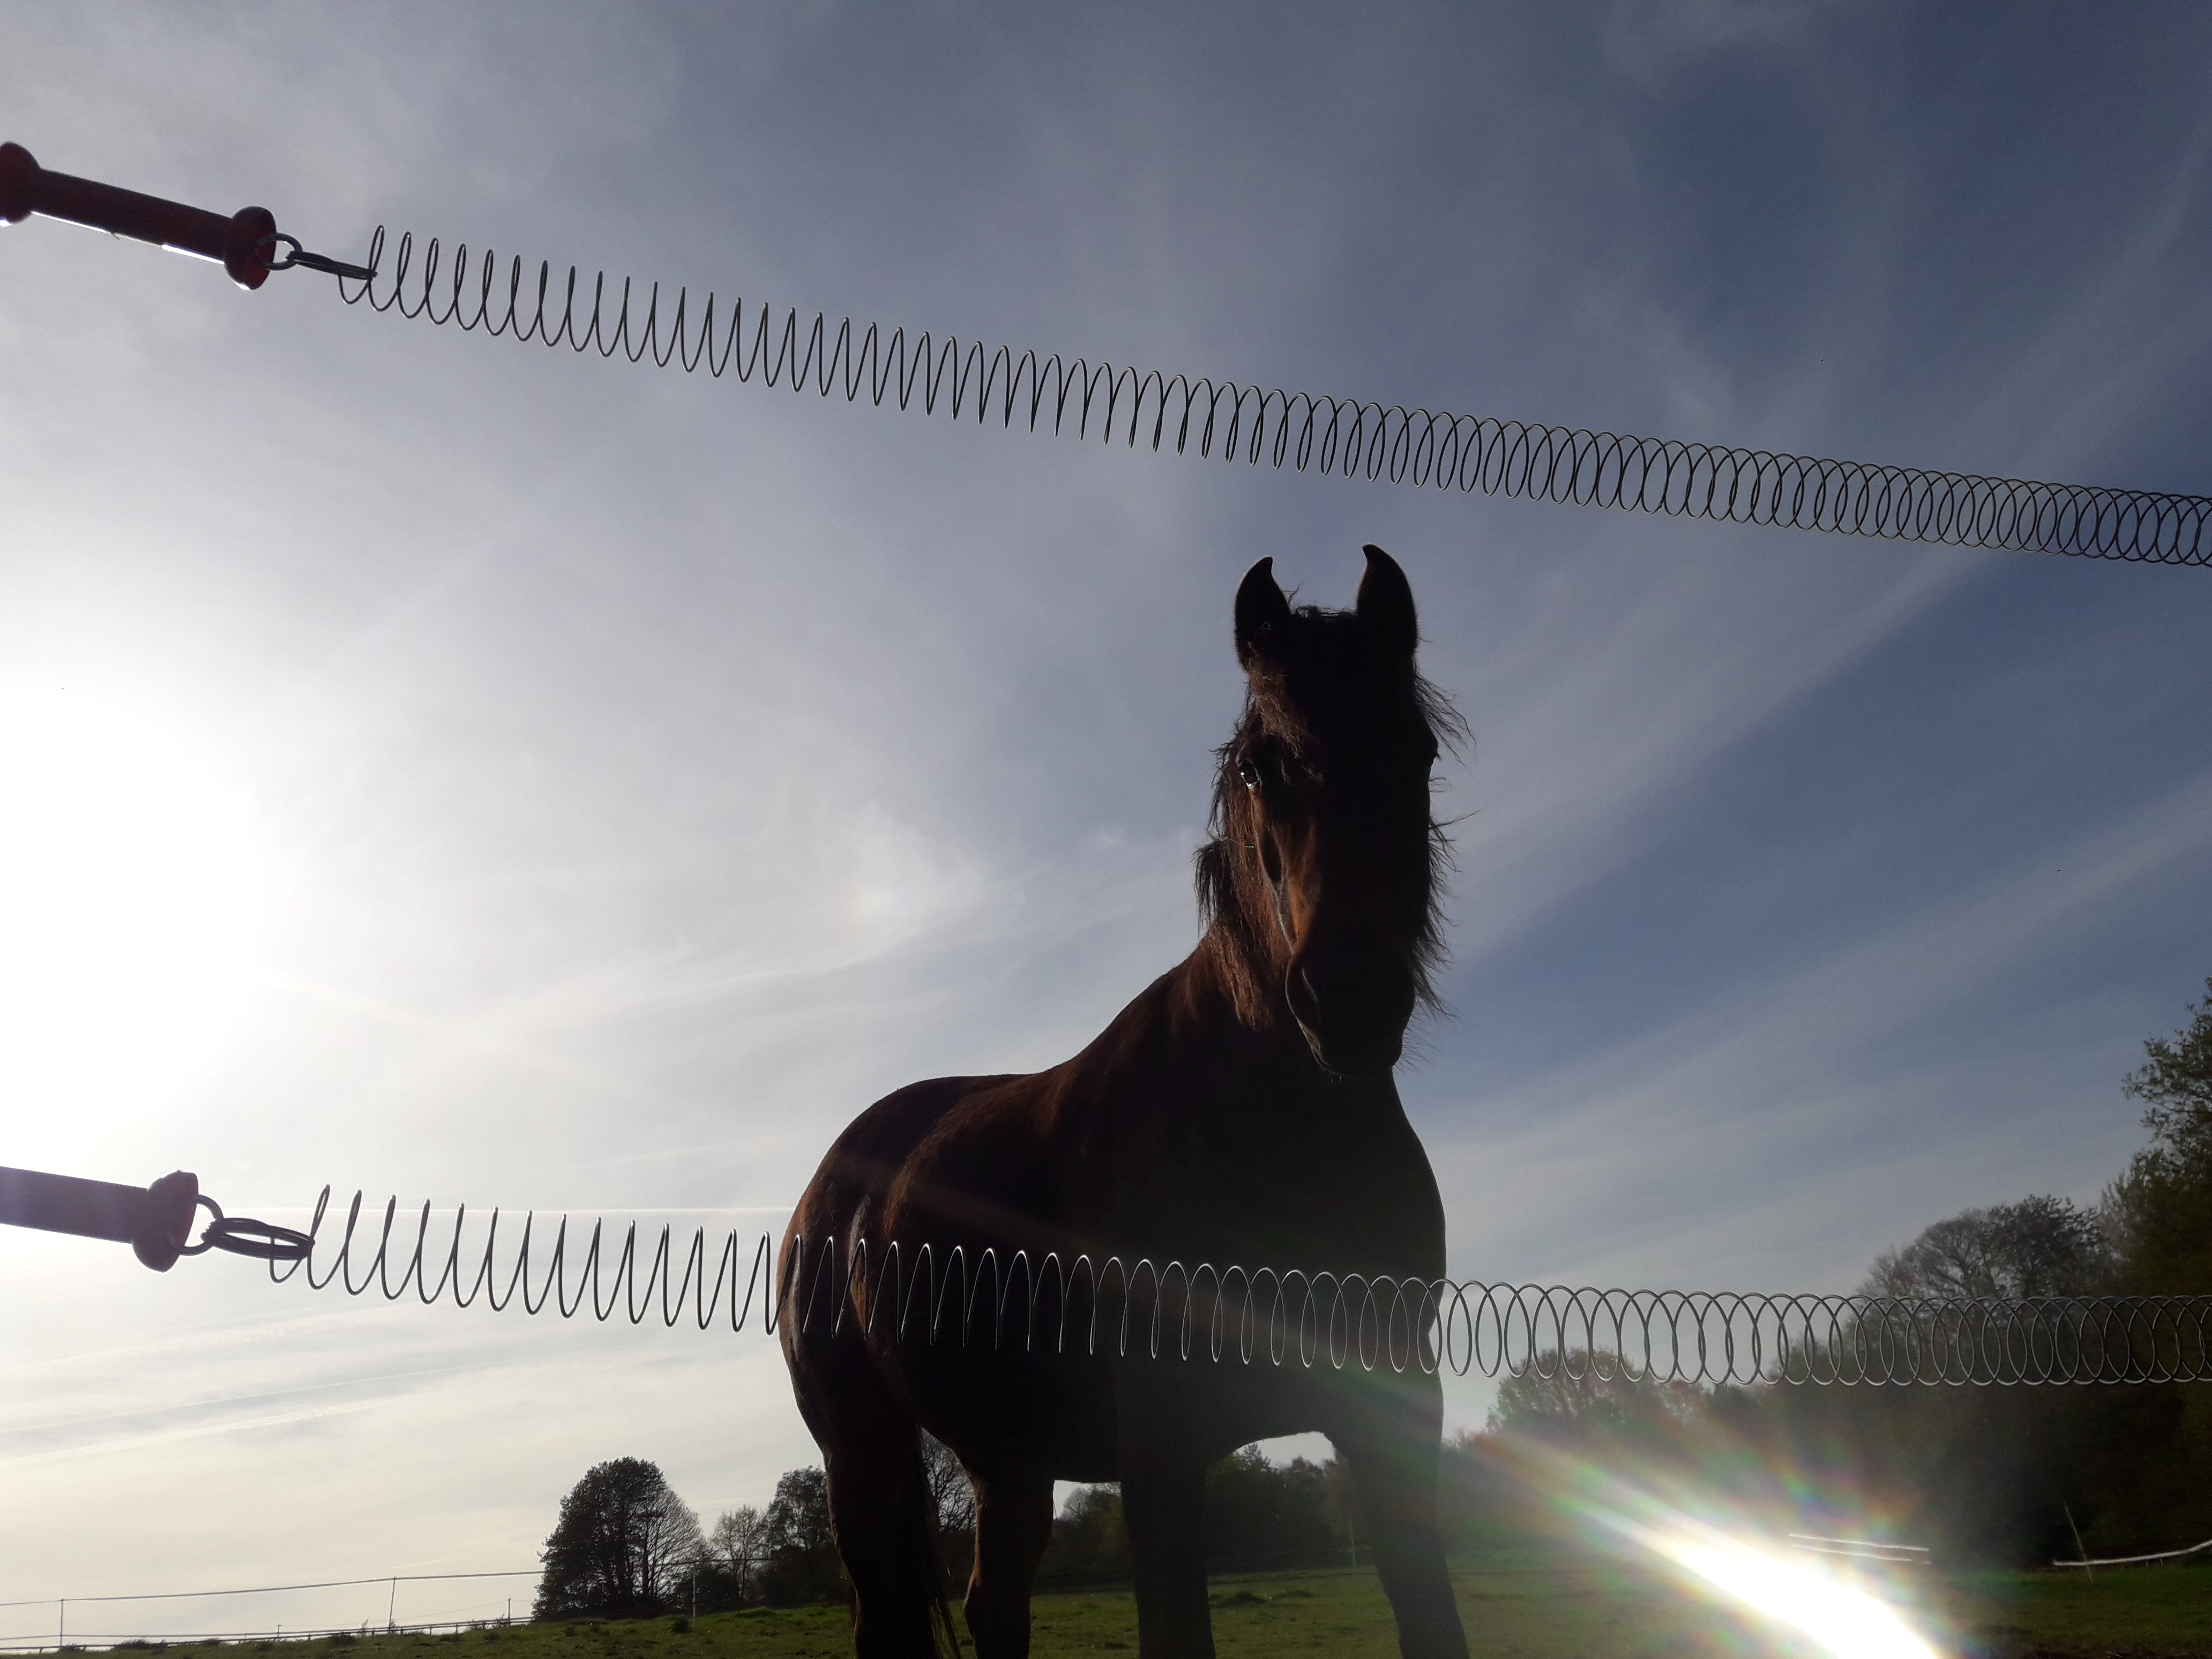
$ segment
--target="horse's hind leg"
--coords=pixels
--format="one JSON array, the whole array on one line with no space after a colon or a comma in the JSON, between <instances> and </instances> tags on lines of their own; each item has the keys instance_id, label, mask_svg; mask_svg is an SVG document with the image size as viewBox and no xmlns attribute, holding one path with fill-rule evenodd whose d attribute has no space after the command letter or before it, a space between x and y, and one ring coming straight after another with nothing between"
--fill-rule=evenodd
<instances>
[{"instance_id":1,"label":"horse's hind leg","mask_svg":"<svg viewBox=\"0 0 2212 1659\"><path fill-rule=\"evenodd\" d=\"M913 1425L907 1424L903 1447L885 1440L826 1453L833 1533L854 1591L854 1639L856 1659L933 1659L938 1652L932 1619L942 1595L932 1548L927 1489Z\"/></svg>"},{"instance_id":2,"label":"horse's hind leg","mask_svg":"<svg viewBox=\"0 0 2212 1659\"><path fill-rule=\"evenodd\" d=\"M933 1515L915 1422L889 1391L856 1345L838 1354L836 1363L805 1378L799 1391L802 1409L824 1455L833 1535L854 1593L854 1644L857 1659L934 1659L939 1651L933 1620L944 1607L941 1571L933 1548Z\"/></svg>"},{"instance_id":3,"label":"horse's hind leg","mask_svg":"<svg viewBox=\"0 0 2212 1659\"><path fill-rule=\"evenodd\" d=\"M1026 1469L971 1476L975 1504L975 1558L963 1608L978 1659L1025 1659L1030 1649L1030 1585L1052 1532L1052 1477Z\"/></svg>"},{"instance_id":4,"label":"horse's hind leg","mask_svg":"<svg viewBox=\"0 0 2212 1659\"><path fill-rule=\"evenodd\" d=\"M1352 1408L1329 1431L1333 1443L1351 1469L1361 1516L1361 1537L1373 1545L1374 1559L1396 1619L1403 1659L1466 1659L1468 1647L1441 1547L1437 1501L1437 1473L1441 1441L1441 1390L1435 1376L1416 1374L1365 1376L1355 1389Z\"/></svg>"}]
</instances>

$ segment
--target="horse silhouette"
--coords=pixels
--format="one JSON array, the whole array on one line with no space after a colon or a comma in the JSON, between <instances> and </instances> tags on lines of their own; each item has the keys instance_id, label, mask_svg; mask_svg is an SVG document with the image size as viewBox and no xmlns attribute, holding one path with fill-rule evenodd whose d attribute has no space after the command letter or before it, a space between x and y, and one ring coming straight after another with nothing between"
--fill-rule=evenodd
<instances>
[{"instance_id":1,"label":"horse silhouette","mask_svg":"<svg viewBox=\"0 0 2212 1659\"><path fill-rule=\"evenodd\" d=\"M1361 1520L1409 1659L1466 1654L1435 1519L1442 1396L1433 1365L1267 1364L1267 1354L1163 1352L1033 1340L1020 1280L1001 1328L986 1285L981 1319L931 1338L921 1324L933 1303L959 1320L966 1291L903 1290L881 1307L885 1268L990 1269L1001 1290L1009 1264L1106 1259L1255 1263L1430 1282L1444 1273L1444 1221L1435 1181L1390 1074L1440 955L1437 897L1448 848L1431 808L1431 771L1458 717L1417 672L1415 603L1400 566L1372 545L1352 611L1291 605L1261 559L1235 598L1235 645L1249 690L1235 736L1219 750L1208 842L1196 854L1204 934L1189 957L1146 988L1081 1054L1036 1074L939 1079L900 1089L857 1117L825 1156L791 1220L781 1341L801 1413L824 1454L835 1537L853 1589L854 1647L860 1659L928 1655L952 1634L936 1560L917 1425L954 1449L974 1486L975 1544L963 1611L978 1659L1026 1655L1031 1580L1052 1532L1054 1480L1120 1481L1133 1558L1142 1659L1212 1655L1202 1537L1205 1468L1253 1440L1310 1430L1326 1433L1352 1474ZM1182 1319L1194 1305L1154 1282L1149 1316ZM1113 1287L1091 1284L1073 1322L1079 1333ZM1065 1295L1041 1321L1048 1334L1070 1312ZM840 1261L806 1288L807 1262Z\"/></svg>"}]
</instances>

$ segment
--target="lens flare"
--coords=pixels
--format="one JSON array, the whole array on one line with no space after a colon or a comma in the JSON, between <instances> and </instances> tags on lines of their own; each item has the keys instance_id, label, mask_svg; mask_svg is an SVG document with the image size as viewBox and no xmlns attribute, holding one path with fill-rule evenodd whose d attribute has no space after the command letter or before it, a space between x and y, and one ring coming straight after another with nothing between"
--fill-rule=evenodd
<instances>
[{"instance_id":1,"label":"lens flare","mask_svg":"<svg viewBox=\"0 0 2212 1659\"><path fill-rule=\"evenodd\" d=\"M1778 1556L1701 1527L1654 1534L1643 1540L1656 1553L1762 1614L1800 1631L1840 1659L1936 1659L1936 1652L1889 1604L1816 1568Z\"/></svg>"},{"instance_id":2,"label":"lens flare","mask_svg":"<svg viewBox=\"0 0 2212 1659\"><path fill-rule=\"evenodd\" d=\"M1523 1479L1600 1540L1657 1557L1726 1604L1790 1627L1839 1659L1938 1659L1938 1651L1892 1600L1876 1593L1836 1558L1812 1557L1749 1541L1771 1531L1741 1517L1722 1514L1708 1496L1678 1482L1655 1479L1650 1485L1638 1484L1557 1446L1519 1439L1510 1449Z\"/></svg>"}]
</instances>

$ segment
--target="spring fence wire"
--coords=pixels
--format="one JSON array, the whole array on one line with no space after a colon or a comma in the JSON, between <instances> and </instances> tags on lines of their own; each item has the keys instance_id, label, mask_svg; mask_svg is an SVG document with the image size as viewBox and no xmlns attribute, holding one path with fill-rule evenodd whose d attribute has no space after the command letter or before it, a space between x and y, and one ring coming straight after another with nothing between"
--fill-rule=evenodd
<instances>
[{"instance_id":1,"label":"spring fence wire","mask_svg":"<svg viewBox=\"0 0 2212 1659\"><path fill-rule=\"evenodd\" d=\"M386 228L380 225L370 243L368 280L340 279L345 303L516 340L735 379L934 416L1136 447L1321 475L1729 522L1964 547L2200 567L2212 562L2212 497L1986 477L1637 436L1299 392L939 337L843 319L832 332L825 316L708 295L696 313L685 287L665 306L660 284L612 283L603 270L585 284L574 265L556 283L546 261L530 282L523 261L457 246L448 264L435 238L417 252L412 232L402 234L386 276Z\"/></svg>"},{"instance_id":2,"label":"spring fence wire","mask_svg":"<svg viewBox=\"0 0 2212 1659\"><path fill-rule=\"evenodd\" d=\"M1066 1356L1561 1378L1577 1383L2021 1386L2172 1382L2212 1380L2212 1295L1908 1300L1858 1295L1642 1291L1418 1279L1124 1257L796 1238L779 1252L773 1237L728 1232L712 1252L704 1226L679 1253L670 1225L643 1251L633 1221L613 1249L603 1218L575 1250L568 1222L528 1215L502 1246L498 1210L471 1239L465 1205L435 1228L430 1205L402 1225L396 1198L366 1232L357 1191L334 1242L323 1238L331 1192L324 1188L298 1259L269 1263L272 1278L363 1295L544 1313L710 1328L726 1317L730 1330L827 1337L855 1322L872 1339Z\"/></svg>"}]
</instances>

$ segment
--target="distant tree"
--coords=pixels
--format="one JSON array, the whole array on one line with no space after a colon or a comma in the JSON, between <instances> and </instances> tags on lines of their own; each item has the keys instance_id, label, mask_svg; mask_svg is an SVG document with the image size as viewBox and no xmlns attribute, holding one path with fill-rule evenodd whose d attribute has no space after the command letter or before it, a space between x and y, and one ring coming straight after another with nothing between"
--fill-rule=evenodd
<instances>
[{"instance_id":1,"label":"distant tree","mask_svg":"<svg viewBox=\"0 0 2212 1659\"><path fill-rule=\"evenodd\" d=\"M2207 977L2205 1000L2186 1006L2194 1018L2171 1039L2151 1038L2145 1042L2147 1063L2123 1081L2124 1093L2148 1103L2143 1121L2159 1140L2179 1155L2212 1156L2212 977Z\"/></svg>"},{"instance_id":2,"label":"distant tree","mask_svg":"<svg viewBox=\"0 0 2212 1659\"><path fill-rule=\"evenodd\" d=\"M702 1608L712 1610L752 1602L788 1606L839 1598L845 1583L829 1515L826 1474L817 1467L783 1474L765 1510L748 1505L720 1514L705 1536L702 1562ZM951 1450L925 1434L921 1443L924 1469L949 1567L963 1577L973 1531L973 1496L964 1471Z\"/></svg>"},{"instance_id":3,"label":"distant tree","mask_svg":"<svg viewBox=\"0 0 2212 1659\"><path fill-rule=\"evenodd\" d=\"M1118 1484L1078 1486L1067 1498L1055 1522L1039 1576L1049 1581L1082 1581L1121 1577L1130 1571L1128 1541Z\"/></svg>"},{"instance_id":4,"label":"distant tree","mask_svg":"<svg viewBox=\"0 0 2212 1659\"><path fill-rule=\"evenodd\" d=\"M720 1514L707 1534L707 1544L714 1554L736 1573L745 1575L757 1565L763 1554L765 1533L764 1517L757 1508L748 1505Z\"/></svg>"},{"instance_id":5,"label":"distant tree","mask_svg":"<svg viewBox=\"0 0 2212 1659\"><path fill-rule=\"evenodd\" d=\"M2128 1289L2139 1293L2191 1293L2212 1290L2212 979L2208 979L2204 1000L2189 1006L2194 1018L2171 1039L2153 1038L2145 1043L2147 1062L2122 1083L2126 1094L2145 1103L2142 1122L2153 1137L2106 1193L2105 1210L2122 1258Z\"/></svg>"},{"instance_id":6,"label":"distant tree","mask_svg":"<svg viewBox=\"0 0 2212 1659\"><path fill-rule=\"evenodd\" d=\"M1585 1442L1596 1437L1665 1437L1687 1420L1698 1401L1694 1389L1620 1376L1618 1359L1576 1348L1563 1356L1556 1352L1542 1355L1544 1375L1535 1367L1504 1381L1487 1418L1490 1431L1528 1434L1555 1442Z\"/></svg>"},{"instance_id":7,"label":"distant tree","mask_svg":"<svg viewBox=\"0 0 2212 1659\"><path fill-rule=\"evenodd\" d=\"M1205 1524L1207 1561L1215 1567L1304 1565L1336 1559L1338 1543L1328 1478L1324 1468L1300 1456L1285 1466L1274 1465L1256 1444L1248 1446L1207 1469L1205 1491Z\"/></svg>"},{"instance_id":8,"label":"distant tree","mask_svg":"<svg viewBox=\"0 0 2212 1659\"><path fill-rule=\"evenodd\" d=\"M2145 1107L2142 1121L2151 1137L2106 1193L2103 1214L2118 1259L2118 1289L2134 1295L2212 1293L2212 978L2202 1001L2189 1005L2191 1021L2172 1036L2145 1042L2146 1063L2123 1079L2124 1091ZM2094 1390L2079 1409L2085 1424L2076 1490L2086 1491L2084 1534L2094 1553L2126 1553L2192 1544L2212 1532L2212 1397L2203 1387L2147 1386Z\"/></svg>"},{"instance_id":9,"label":"distant tree","mask_svg":"<svg viewBox=\"0 0 2212 1659\"><path fill-rule=\"evenodd\" d=\"M536 1599L533 1616L542 1620L589 1616L632 1618L655 1616L674 1605L702 1550L697 1517L675 1494L655 1464L641 1459L620 1458L594 1466L563 1499L558 1522L541 1556L545 1569Z\"/></svg>"},{"instance_id":10,"label":"distant tree","mask_svg":"<svg viewBox=\"0 0 2212 1659\"><path fill-rule=\"evenodd\" d=\"M1882 1253L1862 1288L1862 1293L1895 1299L1948 1301L2065 1296L2086 1293L2100 1287L2111 1271L2111 1256L2097 1215L2077 1210L2070 1200L2033 1194L2015 1203L1969 1210L1925 1228L1908 1246Z\"/></svg>"},{"instance_id":11,"label":"distant tree","mask_svg":"<svg viewBox=\"0 0 2212 1659\"><path fill-rule=\"evenodd\" d=\"M1714 1401L1709 1418L1729 1417L1741 1443L1758 1447L1769 1467L1787 1471L1796 1491L1786 1498L1812 1532L1857 1526L1878 1514L1891 1530L1884 1535L1932 1546L1950 1560L2022 1565L2047 1561L2071 1547L2067 1503L2083 1518L2082 1489L2074 1476L2085 1431L2080 1391L2012 1388L1844 1388L1787 1386ZM2100 1216L2060 1197L2037 1194L2011 1203L1966 1210L1925 1227L1906 1244L1881 1252L1858 1288L1862 1296L1938 1304L2092 1294L2111 1287L2114 1261ZM1936 1346L1962 1337L1964 1314L1937 1315L1921 1339ZM1850 1375L1857 1349L1848 1334L1833 1352L1837 1364ZM1878 1345L1892 1339L1878 1326L1871 1337Z\"/></svg>"},{"instance_id":12,"label":"distant tree","mask_svg":"<svg viewBox=\"0 0 2212 1659\"><path fill-rule=\"evenodd\" d=\"M762 1522L765 1560L759 1579L763 1598L774 1606L836 1599L842 1592L843 1577L830 1525L825 1473L817 1467L783 1474Z\"/></svg>"},{"instance_id":13,"label":"distant tree","mask_svg":"<svg viewBox=\"0 0 2212 1659\"><path fill-rule=\"evenodd\" d=\"M1936 1541L1954 1557L2031 1565L2072 1552L2077 1529L2092 1549L2121 1553L2201 1538L2212 1510L2200 1498L2212 1425L2190 1389L2124 1388L2092 1389L1775 1390L1765 1414L1791 1447L1787 1462L1800 1474L1825 1463L1830 1487L1886 1509L1892 1520ZM1910 1244L1881 1254L1860 1290L1875 1297L1943 1302L2203 1288L2210 1273L2212 1198L2212 996L2189 1030L2145 1044L2150 1062L2123 1085L2151 1106L2144 1120L2154 1137L2093 1213L2049 1194L1964 1212L1926 1228Z\"/></svg>"},{"instance_id":14,"label":"distant tree","mask_svg":"<svg viewBox=\"0 0 2212 1659\"><path fill-rule=\"evenodd\" d=\"M1253 1444L1212 1465L1206 1472L1204 1502L1207 1563L1217 1570L1244 1566L1285 1566L1343 1561L1349 1540L1348 1480L1338 1461L1319 1466L1303 1457L1277 1466ZM1047 1581L1082 1582L1124 1577L1132 1570L1127 1535L1118 1485L1078 1486L1062 1506L1039 1575Z\"/></svg>"},{"instance_id":15,"label":"distant tree","mask_svg":"<svg viewBox=\"0 0 2212 1659\"><path fill-rule=\"evenodd\" d=\"M768 1559L766 1520L759 1510L750 1505L721 1513L707 1532L701 1568L701 1606L703 1611L723 1611L760 1600L760 1580Z\"/></svg>"},{"instance_id":16,"label":"distant tree","mask_svg":"<svg viewBox=\"0 0 2212 1659\"><path fill-rule=\"evenodd\" d=\"M2084 1546L2093 1555L2135 1553L2194 1544L2212 1532L2212 1390L2173 1385L2118 1385L2095 1389L1759 1386L1699 1391L1564 1376L1508 1378L1480 1443L1446 1448L1443 1510L1462 1538L1540 1530L1559 1460L1525 1455L1532 1443L1565 1449L1584 1465L1690 1480L1714 1498L1794 1515L1805 1531L1879 1527L1874 1534L1930 1544L1950 1563L2045 1564ZM2150 1136L2093 1212L2051 1194L1961 1212L1876 1258L1861 1289L1870 1296L1937 1302L2111 1294L2123 1297L2212 1292L2212 979L2180 1031L2144 1043L2145 1062L2123 1081ZM1857 1334L1846 1329L1831 1355L1848 1378Z\"/></svg>"},{"instance_id":17,"label":"distant tree","mask_svg":"<svg viewBox=\"0 0 2212 1659\"><path fill-rule=\"evenodd\" d=\"M1448 1550L1461 1554L1501 1547L1520 1550L1538 1538L1554 1539L1560 1534L1565 1511L1540 1489L1538 1478L1519 1455L1520 1448L1500 1432L1463 1430L1446 1437L1441 1450L1438 1474L1438 1513ZM1351 1492L1335 1495L1349 1533L1357 1521ZM1334 1462L1328 1468L1332 1474L1340 1467Z\"/></svg>"},{"instance_id":18,"label":"distant tree","mask_svg":"<svg viewBox=\"0 0 2212 1659\"><path fill-rule=\"evenodd\" d=\"M925 1431L921 1437L923 1467L937 1522L942 1532L957 1533L971 1531L975 1522L974 1492L965 1470L952 1450Z\"/></svg>"},{"instance_id":19,"label":"distant tree","mask_svg":"<svg viewBox=\"0 0 2212 1659\"><path fill-rule=\"evenodd\" d=\"M935 1520L939 1560L948 1578L956 1585L966 1582L972 1564L975 1518L974 1494L966 1471L951 1449L925 1431L921 1435L922 1465Z\"/></svg>"}]
</instances>

